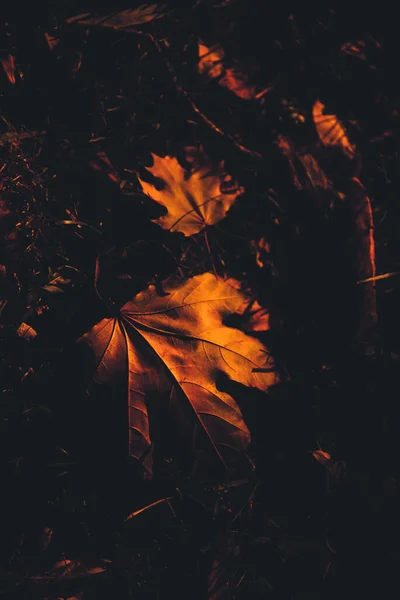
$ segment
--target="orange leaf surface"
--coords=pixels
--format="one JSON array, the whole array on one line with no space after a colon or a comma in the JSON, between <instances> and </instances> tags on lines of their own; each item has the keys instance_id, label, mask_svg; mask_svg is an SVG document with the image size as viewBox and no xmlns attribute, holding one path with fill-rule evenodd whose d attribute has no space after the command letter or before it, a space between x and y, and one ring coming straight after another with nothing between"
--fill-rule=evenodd
<instances>
[{"instance_id":1,"label":"orange leaf surface","mask_svg":"<svg viewBox=\"0 0 400 600\"><path fill-rule=\"evenodd\" d=\"M129 414L130 455L141 461L150 448L149 419L146 398L148 392L169 392L172 415L178 417L189 409L192 419L193 430L200 442L219 462L225 465L224 454L227 448L237 452L243 451L249 443L250 435L237 403L231 395L217 388L216 380L219 373L246 386L265 390L276 381L272 359L262 343L239 330L224 325L224 319L242 306L244 298L242 294L208 272L181 283L167 281L164 287L165 295L158 295L154 286L150 286L122 307L119 318L105 318L80 339L93 350L96 361L95 372L89 388L89 394L94 384L112 384L123 380L127 382ZM261 368L271 372L252 372ZM146 466L151 471L150 460Z\"/></svg>"},{"instance_id":2,"label":"orange leaf surface","mask_svg":"<svg viewBox=\"0 0 400 600\"><path fill-rule=\"evenodd\" d=\"M350 142L343 124L339 121L335 115L324 114L325 105L318 100L314 104L312 111L314 121L319 138L324 146L335 146L341 148L346 155L350 158L353 158L355 154L355 148Z\"/></svg>"},{"instance_id":3,"label":"orange leaf surface","mask_svg":"<svg viewBox=\"0 0 400 600\"><path fill-rule=\"evenodd\" d=\"M154 185L139 178L143 191L154 200L167 208L168 212L155 221L165 229L182 232L187 236L195 234L208 225L212 225L224 218L227 212L243 189L235 186L225 193L221 192L221 184L230 182L229 177L224 173L222 164L215 168L203 157L202 161L189 157L193 165L193 169L189 172L183 168L175 157L167 156L162 158L152 153L153 161L153 167L145 167L151 174L161 180L165 186L159 191Z\"/></svg>"}]
</instances>

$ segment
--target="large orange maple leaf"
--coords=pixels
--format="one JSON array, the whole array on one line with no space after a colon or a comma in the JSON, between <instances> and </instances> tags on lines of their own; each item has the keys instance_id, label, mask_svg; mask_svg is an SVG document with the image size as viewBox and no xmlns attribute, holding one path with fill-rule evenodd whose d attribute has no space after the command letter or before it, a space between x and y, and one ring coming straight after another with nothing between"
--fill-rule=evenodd
<instances>
[{"instance_id":1,"label":"large orange maple leaf","mask_svg":"<svg viewBox=\"0 0 400 600\"><path fill-rule=\"evenodd\" d=\"M183 411L192 415L193 433L207 453L211 450L220 463L225 464L226 449L242 452L250 442L250 434L237 403L230 394L218 389L216 382L218 375L223 374L230 379L243 385L264 390L276 382L273 360L264 345L257 339L223 324L224 319L242 306L245 297L237 290L206 272L182 283L168 282L164 285L165 295L158 295L154 286L150 286L122 307L119 317L103 319L81 338L93 350L96 360L95 372L91 383L112 383L126 379L129 413L129 443L131 456L141 461L148 452L151 444L146 395L150 392L169 392L171 410L178 416ZM151 471L151 464L147 461L147 467Z\"/></svg>"}]
</instances>

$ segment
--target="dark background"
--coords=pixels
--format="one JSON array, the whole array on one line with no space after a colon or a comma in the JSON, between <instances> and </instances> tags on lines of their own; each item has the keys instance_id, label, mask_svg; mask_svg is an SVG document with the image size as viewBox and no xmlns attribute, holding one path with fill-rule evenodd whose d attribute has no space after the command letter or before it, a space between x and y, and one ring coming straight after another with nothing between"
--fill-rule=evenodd
<instances>
[{"instance_id":1,"label":"dark background","mask_svg":"<svg viewBox=\"0 0 400 600\"><path fill-rule=\"evenodd\" d=\"M286 135L317 156L335 190L342 190L353 176L359 177L371 199L374 215L377 274L399 271L398 145L400 112L396 65L399 49L394 16L364 7L362 12L321 8L309 12L237 0L222 8L211 2L169 4L175 11L131 33L65 23L67 18L83 12L104 15L117 6L62 2L11 5L1 10L0 59L14 54L19 72L13 85L0 68L0 165L6 165L1 173L0 228L1 299L7 301L1 312L1 481L5 506L1 513L1 584L4 597L56 597L84 592L84 598L163 598L181 596L223 598L225 581L245 578L235 592L247 598L354 598L371 591L383 598L397 597L399 444L397 410L399 343L399 280L397 275L376 282L378 323L359 337L363 298L350 244L356 232L348 214L336 200L328 211L325 198L294 187L288 162L275 145L277 135ZM143 483L139 469L127 459L123 390L109 389L93 401L84 390L91 359L74 345L78 337L149 283L159 281L181 267L187 277L213 268L244 281L271 310L272 330L262 339L274 350L283 380L267 396L235 388L254 439L249 453L256 466L255 474L215 510L218 492L206 490L209 482L189 476L174 444L173 424L163 427L154 481ZM194 241L166 232L152 222L160 208L143 198L135 175L151 164L150 152L182 157L184 145L201 143L211 159L223 160L247 191L219 227L209 231L211 258L200 234ZM258 67L251 79L256 86L273 88L261 102L243 101L214 81L206 82L196 73L197 39L223 45L227 63ZM339 152L322 152L312 124L311 109L317 97L341 119L357 149L357 158L350 162ZM32 577L42 576L63 558L79 560L90 569L106 558L107 573L69 580L65 576L50 584ZM76 267L71 282L59 295L44 291L49 271L66 264ZM174 513L163 504L129 527L123 521L130 512L167 495L173 496ZM256 265L254 243L263 236L270 242L273 268ZM218 596L207 592L207 576L216 557L222 565ZM220 136L196 116L181 88L225 134ZM331 454L335 466L327 470L310 454L319 447ZM147 35L169 40L168 66ZM15 334L22 321L39 333L31 343ZM35 138L9 144L4 136L9 133L36 132ZM364 42L362 58L342 51L344 43ZM93 284L95 261L100 256L99 288L108 306L97 297ZM287 99L307 119L300 125L282 100ZM124 186L108 175L114 174L97 156L104 151ZM262 158L243 152L231 141L234 135ZM56 49L50 52L44 32L60 39ZM49 546L42 541L46 526L54 531ZM77 215L84 228L68 223L71 213ZM257 481L250 512L247 502ZM279 208L268 199L272 189ZM232 514L246 508L232 524Z\"/></svg>"}]
</instances>

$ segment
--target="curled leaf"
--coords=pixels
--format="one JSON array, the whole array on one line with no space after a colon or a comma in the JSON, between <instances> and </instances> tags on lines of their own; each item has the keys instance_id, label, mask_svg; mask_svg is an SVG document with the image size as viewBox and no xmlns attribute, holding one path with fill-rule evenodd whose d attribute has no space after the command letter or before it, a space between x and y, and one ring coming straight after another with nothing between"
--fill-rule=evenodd
<instances>
[{"instance_id":1,"label":"curled leaf","mask_svg":"<svg viewBox=\"0 0 400 600\"><path fill-rule=\"evenodd\" d=\"M339 147L351 160L355 154L355 147L350 142L345 129L343 125L334 114L324 114L325 105L318 100L317 100L313 106L312 113L318 135L321 141L324 146Z\"/></svg>"},{"instance_id":2,"label":"curled leaf","mask_svg":"<svg viewBox=\"0 0 400 600\"><path fill-rule=\"evenodd\" d=\"M31 341L35 339L37 335L37 332L30 326L26 323L22 322L18 328L17 331L17 335L22 338L28 341Z\"/></svg>"},{"instance_id":3,"label":"curled leaf","mask_svg":"<svg viewBox=\"0 0 400 600\"><path fill-rule=\"evenodd\" d=\"M143 460L151 445L148 412L146 398L149 392L169 392L172 416L178 418L188 410L192 417L191 426L200 446L213 455L217 462L225 466L225 451L241 452L248 446L250 435L239 408L231 395L218 389L216 379L221 374L243 385L265 390L277 380L273 372L253 373L254 368L273 370L273 362L266 348L261 342L237 329L224 325L224 320L243 305L243 294L207 273L180 283L169 281L163 286L164 294L158 295L155 286L150 286L122 307L119 317L103 319L80 339L92 349L96 362L95 372L88 393L94 392L93 385L126 381L129 407L130 453L136 459Z\"/></svg>"},{"instance_id":4,"label":"curled leaf","mask_svg":"<svg viewBox=\"0 0 400 600\"><path fill-rule=\"evenodd\" d=\"M367 280L362 287L363 301L361 322L360 325L360 333L372 327L377 322L376 297L376 274L375 251L374 228L372 206L369 198L365 190L360 181L356 178L352 178L347 187L345 196L345 200L348 204L352 214L355 226L355 234L352 241L354 247L355 265L358 281Z\"/></svg>"},{"instance_id":5,"label":"curled leaf","mask_svg":"<svg viewBox=\"0 0 400 600\"><path fill-rule=\"evenodd\" d=\"M208 225L212 225L224 218L227 212L243 189L236 186L224 172L222 163L216 167L212 165L205 158L201 161L191 156L189 151L187 160L193 164L191 172L184 169L175 157L167 156L162 158L152 153L153 161L153 166L145 168L154 176L161 180L165 186L159 191L154 185L139 178L143 191L154 200L167 208L168 212L155 221L166 230L183 232L187 236L195 234ZM230 189L225 192L220 188L224 185L230 185Z\"/></svg>"}]
</instances>

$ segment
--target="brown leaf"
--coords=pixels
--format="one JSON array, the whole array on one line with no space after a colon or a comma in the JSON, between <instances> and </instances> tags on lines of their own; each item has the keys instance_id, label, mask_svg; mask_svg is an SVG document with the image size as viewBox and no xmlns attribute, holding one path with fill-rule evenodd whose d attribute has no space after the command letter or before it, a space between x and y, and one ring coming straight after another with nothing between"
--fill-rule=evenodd
<instances>
[{"instance_id":1,"label":"brown leaf","mask_svg":"<svg viewBox=\"0 0 400 600\"><path fill-rule=\"evenodd\" d=\"M1 59L1 62L6 75L9 81L12 85L16 85L16 77L15 75L16 71L15 58L13 55L9 54L6 58Z\"/></svg>"},{"instance_id":2,"label":"brown leaf","mask_svg":"<svg viewBox=\"0 0 400 600\"><path fill-rule=\"evenodd\" d=\"M344 461L333 460L331 456L328 452L319 449L312 452L312 454L317 461L324 466L335 479L339 479L346 476L347 467Z\"/></svg>"},{"instance_id":3,"label":"brown leaf","mask_svg":"<svg viewBox=\"0 0 400 600\"><path fill-rule=\"evenodd\" d=\"M109 384L125 379L128 384L130 455L141 461L150 448L149 420L146 399L147 392L169 392L172 411L176 417L189 406L194 426L204 436L206 449L211 449L214 456L225 466L223 453L226 446L239 453L248 446L250 435L239 408L232 396L217 389L216 376L222 374L243 385L265 390L276 381L275 373L254 373L253 368L273 368L273 362L264 345L256 339L223 324L225 318L243 305L243 294L206 272L182 283L167 281L163 287L165 295L158 295L154 286L150 286L122 307L119 318L105 318L80 339L90 346L96 359L96 367L92 383Z\"/></svg>"},{"instance_id":4,"label":"brown leaf","mask_svg":"<svg viewBox=\"0 0 400 600\"><path fill-rule=\"evenodd\" d=\"M150 22L161 17L166 13L167 5L149 4L143 4L133 9L130 8L100 17L92 16L89 12L65 19L67 23L75 23L86 26L98 26L121 30Z\"/></svg>"},{"instance_id":5,"label":"brown leaf","mask_svg":"<svg viewBox=\"0 0 400 600\"><path fill-rule=\"evenodd\" d=\"M187 236L195 234L208 225L214 224L224 218L227 212L243 189L236 186L224 172L222 163L216 167L210 164L209 160L204 156L200 159L192 154L191 149L187 150L187 160L193 164L192 170L189 172L183 168L175 157L167 156L162 158L152 153L153 161L153 167L145 167L151 174L161 180L164 184L164 188L159 190L152 184L146 182L139 178L143 191L153 199L168 209L168 213L158 218L155 222L165 229L182 232ZM221 190L221 186L231 184L231 188L225 193Z\"/></svg>"},{"instance_id":6,"label":"brown leaf","mask_svg":"<svg viewBox=\"0 0 400 600\"><path fill-rule=\"evenodd\" d=\"M278 138L278 146L281 151L288 159L291 169L294 184L299 189L305 189L309 191L321 189L325 190L329 189L329 183L323 171L318 164L314 156L309 153L301 152L297 150L292 140L285 136L280 135Z\"/></svg>"},{"instance_id":7,"label":"brown leaf","mask_svg":"<svg viewBox=\"0 0 400 600\"><path fill-rule=\"evenodd\" d=\"M26 323L22 322L18 328L16 334L20 337L28 341L32 341L36 338L37 334L37 332L30 326Z\"/></svg>"},{"instance_id":8,"label":"brown leaf","mask_svg":"<svg viewBox=\"0 0 400 600\"><path fill-rule=\"evenodd\" d=\"M366 60L365 50L366 46L365 42L361 41L357 41L355 42L346 42L342 45L340 49L343 54L347 54L353 56L362 60Z\"/></svg>"},{"instance_id":9,"label":"brown leaf","mask_svg":"<svg viewBox=\"0 0 400 600\"><path fill-rule=\"evenodd\" d=\"M116 170L113 166L108 157L104 151L99 151L96 155L96 159L91 160L89 163L94 169L100 172L105 172L110 179L114 182L119 183L121 180L121 178Z\"/></svg>"},{"instance_id":10,"label":"brown leaf","mask_svg":"<svg viewBox=\"0 0 400 600\"><path fill-rule=\"evenodd\" d=\"M266 331L270 329L269 320L269 311L265 307L261 306L257 299L248 291L247 292L241 289L242 287L241 283L237 280L233 278L229 278L224 281L235 289L243 291L243 302L241 306L237 308L236 313L242 316L242 319L240 325L240 329L248 333Z\"/></svg>"},{"instance_id":11,"label":"brown leaf","mask_svg":"<svg viewBox=\"0 0 400 600\"><path fill-rule=\"evenodd\" d=\"M59 43L59 39L57 37L53 36L52 35L45 32L44 35L50 50L51 51L53 51L58 44Z\"/></svg>"},{"instance_id":12,"label":"brown leaf","mask_svg":"<svg viewBox=\"0 0 400 600\"><path fill-rule=\"evenodd\" d=\"M341 148L346 155L350 158L353 158L355 154L355 148L350 142L343 124L339 121L335 115L324 114L325 105L318 100L314 104L312 111L314 121L319 138L324 146L331 146Z\"/></svg>"},{"instance_id":13,"label":"brown leaf","mask_svg":"<svg viewBox=\"0 0 400 600\"><path fill-rule=\"evenodd\" d=\"M221 46L217 44L211 47L206 46L203 42L199 42L198 50L199 54L198 69L199 73L213 79L218 79L218 83L231 91L237 96L245 100L258 99L268 92L269 88L261 91L249 83L250 76L249 73L255 69L248 69L249 72L245 72L244 67L238 64L229 68L224 68L224 61L225 53Z\"/></svg>"},{"instance_id":14,"label":"brown leaf","mask_svg":"<svg viewBox=\"0 0 400 600\"><path fill-rule=\"evenodd\" d=\"M365 190L360 181L356 178L352 178L345 191L345 200L349 205L352 212L355 225L355 235L352 243L355 247L354 251L355 257L355 263L358 281L369 279L369 281L363 284L363 302L362 317L360 325L360 334L370 328L377 322L376 301L376 285L375 281L376 273L374 231L373 214L370 200Z\"/></svg>"}]
</instances>

